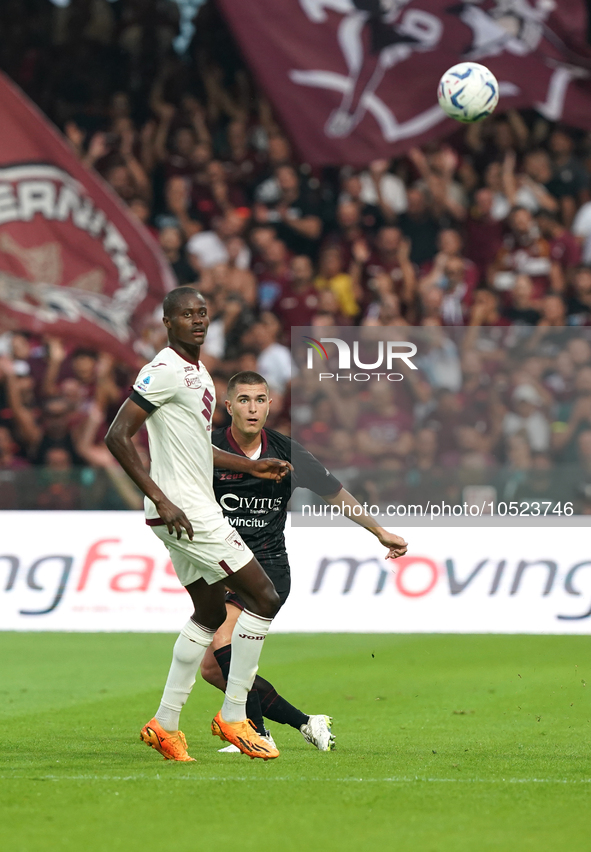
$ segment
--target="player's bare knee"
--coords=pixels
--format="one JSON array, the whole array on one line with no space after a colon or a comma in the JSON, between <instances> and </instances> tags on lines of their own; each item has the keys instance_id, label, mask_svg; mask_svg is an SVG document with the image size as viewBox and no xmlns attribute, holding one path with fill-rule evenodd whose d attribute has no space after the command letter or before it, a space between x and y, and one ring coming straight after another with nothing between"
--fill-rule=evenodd
<instances>
[{"instance_id":1,"label":"player's bare knee","mask_svg":"<svg viewBox=\"0 0 591 852\"><path fill-rule=\"evenodd\" d=\"M271 584L257 600L257 607L256 614L266 618L273 618L279 610L281 605L281 601L279 596L273 586Z\"/></svg>"},{"instance_id":2,"label":"player's bare knee","mask_svg":"<svg viewBox=\"0 0 591 852\"><path fill-rule=\"evenodd\" d=\"M225 609L224 608L208 611L201 611L196 608L192 618L196 623L210 630L217 631L224 622L226 617Z\"/></svg>"}]
</instances>

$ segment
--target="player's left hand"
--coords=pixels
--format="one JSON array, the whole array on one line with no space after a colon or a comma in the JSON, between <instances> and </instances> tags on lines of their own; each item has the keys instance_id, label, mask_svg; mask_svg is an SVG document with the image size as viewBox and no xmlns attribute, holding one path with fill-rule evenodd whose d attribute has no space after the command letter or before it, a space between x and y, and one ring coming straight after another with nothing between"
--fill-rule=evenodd
<instances>
[{"instance_id":1,"label":"player's left hand","mask_svg":"<svg viewBox=\"0 0 591 852\"><path fill-rule=\"evenodd\" d=\"M289 462L276 459L260 459L253 462L251 470L252 475L258 478L271 479L280 482L289 472L293 471L293 467Z\"/></svg>"},{"instance_id":2,"label":"player's left hand","mask_svg":"<svg viewBox=\"0 0 591 852\"><path fill-rule=\"evenodd\" d=\"M388 552L385 558L388 559L393 559L406 554L408 546L407 542L402 537L395 534L385 531L377 537L381 544L388 548Z\"/></svg>"}]
</instances>

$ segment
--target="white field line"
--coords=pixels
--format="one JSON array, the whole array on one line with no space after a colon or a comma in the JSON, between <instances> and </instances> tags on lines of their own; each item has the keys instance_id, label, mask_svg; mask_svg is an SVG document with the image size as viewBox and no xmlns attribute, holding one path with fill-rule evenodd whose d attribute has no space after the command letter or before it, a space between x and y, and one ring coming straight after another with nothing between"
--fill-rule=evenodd
<instances>
[{"instance_id":1,"label":"white field line","mask_svg":"<svg viewBox=\"0 0 591 852\"><path fill-rule=\"evenodd\" d=\"M288 782L337 783L384 783L403 784L422 783L505 784L561 784L574 785L591 783L591 778L577 779L529 778L442 778L419 776L407 777L359 778L355 777L337 778L324 778L281 776L266 778L251 776L224 776L176 775L164 776L157 774L139 774L123 776L99 775L86 774L82 775L33 775L9 774L0 776L0 781L20 780L39 781L108 781L119 782L140 780L182 782L189 781L197 783L210 782L248 782L265 783Z\"/></svg>"}]
</instances>

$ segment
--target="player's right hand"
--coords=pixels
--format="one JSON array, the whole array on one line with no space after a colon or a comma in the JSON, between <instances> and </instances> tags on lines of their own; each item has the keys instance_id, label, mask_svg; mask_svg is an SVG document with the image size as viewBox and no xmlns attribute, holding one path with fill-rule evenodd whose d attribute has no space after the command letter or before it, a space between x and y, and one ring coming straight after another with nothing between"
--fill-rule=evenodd
<instances>
[{"instance_id":1,"label":"player's right hand","mask_svg":"<svg viewBox=\"0 0 591 852\"><path fill-rule=\"evenodd\" d=\"M378 537L381 544L388 548L388 552L385 558L388 559L394 559L406 554L408 546L408 544L402 537L384 530Z\"/></svg>"},{"instance_id":2,"label":"player's right hand","mask_svg":"<svg viewBox=\"0 0 591 852\"><path fill-rule=\"evenodd\" d=\"M183 529L185 529L190 540L193 540L193 527L183 511L166 498L164 497L155 504L159 515L167 527L169 533L173 534L173 529L176 530L178 540L181 539Z\"/></svg>"}]
</instances>

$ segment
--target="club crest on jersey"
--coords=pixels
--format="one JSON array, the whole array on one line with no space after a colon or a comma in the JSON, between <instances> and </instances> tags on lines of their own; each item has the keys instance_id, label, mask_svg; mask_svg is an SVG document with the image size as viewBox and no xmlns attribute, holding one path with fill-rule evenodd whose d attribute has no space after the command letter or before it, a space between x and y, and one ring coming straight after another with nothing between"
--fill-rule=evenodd
<instances>
[{"instance_id":1,"label":"club crest on jersey","mask_svg":"<svg viewBox=\"0 0 591 852\"><path fill-rule=\"evenodd\" d=\"M245 545L239 534L234 531L232 531L225 539L227 543L236 549L240 551L245 551Z\"/></svg>"},{"instance_id":2,"label":"club crest on jersey","mask_svg":"<svg viewBox=\"0 0 591 852\"><path fill-rule=\"evenodd\" d=\"M202 379L198 376L191 376L187 375L189 376L185 376L185 382L186 386L193 389L197 389L201 388L202 384Z\"/></svg>"}]
</instances>

